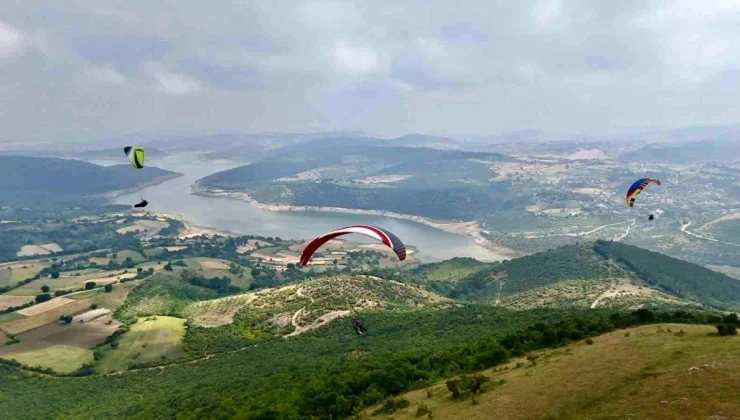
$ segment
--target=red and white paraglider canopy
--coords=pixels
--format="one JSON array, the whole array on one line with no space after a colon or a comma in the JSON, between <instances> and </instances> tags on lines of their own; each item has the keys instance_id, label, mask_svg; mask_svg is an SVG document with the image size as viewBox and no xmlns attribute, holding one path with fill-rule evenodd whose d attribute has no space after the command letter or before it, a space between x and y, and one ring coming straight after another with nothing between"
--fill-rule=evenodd
<instances>
[{"instance_id":1,"label":"red and white paraglider canopy","mask_svg":"<svg viewBox=\"0 0 740 420\"><path fill-rule=\"evenodd\" d=\"M314 252L328 241L337 237L348 234L359 234L370 237L379 241L393 250L401 261L405 260L406 256L406 250L404 245L399 238L390 232L381 228L368 225L352 225L329 232L314 239L306 246L301 255L300 262L301 266L307 265Z\"/></svg>"}]
</instances>

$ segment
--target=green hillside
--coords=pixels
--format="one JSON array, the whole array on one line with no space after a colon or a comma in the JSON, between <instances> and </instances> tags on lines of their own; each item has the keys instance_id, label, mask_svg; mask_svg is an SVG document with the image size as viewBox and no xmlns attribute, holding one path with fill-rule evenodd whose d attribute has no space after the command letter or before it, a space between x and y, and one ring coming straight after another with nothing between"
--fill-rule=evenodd
<instances>
[{"instance_id":1,"label":"green hillside","mask_svg":"<svg viewBox=\"0 0 740 420\"><path fill-rule=\"evenodd\" d=\"M485 381L481 391L473 396L465 391L454 399L445 382L457 380L459 384L461 377L448 378L428 387L398 396L396 406L409 405L392 413L394 419L438 418L455 420L491 418L500 419L612 419L616 418L657 419L729 419L740 411L740 401L736 397L740 374L735 367L740 361L740 337L717 337L712 326L691 325L667 323L640 327L610 333L565 347L536 352L534 364L525 357L513 359L504 365L468 376ZM368 419L387 419L394 406L387 403L370 408L362 414Z\"/></svg>"},{"instance_id":2,"label":"green hillside","mask_svg":"<svg viewBox=\"0 0 740 420\"><path fill-rule=\"evenodd\" d=\"M560 345L621 327L664 320L678 322L717 322L718 317L680 313L659 315L646 310L621 315L606 311L533 311L515 312L483 306L467 306L448 310L376 311L364 318L372 333L358 337L346 322L335 321L326 327L291 339L267 341L247 349L161 370L142 370L114 376L96 376L79 379L45 380L0 365L0 403L5 409L6 418L127 418L142 419L175 417L185 419L231 417L263 419L274 418L346 418L355 410L374 404L393 394L433 384L439 379L496 366L527 351Z\"/></svg>"},{"instance_id":3,"label":"green hillside","mask_svg":"<svg viewBox=\"0 0 740 420\"><path fill-rule=\"evenodd\" d=\"M550 304L585 306L590 295L590 304L600 295L613 290L616 297L633 297L640 301L626 300L625 304L656 302L683 304L693 302L721 309L735 309L740 307L740 282L725 275L694 264L618 242L597 241L593 243L566 246L524 257L493 264L478 263L473 260L457 259L422 266L403 275L404 280L428 285L431 289L449 297L480 301L498 301L529 293L527 299L541 300L546 296L569 294L559 301L550 299ZM375 274L393 278L393 273L378 270Z\"/></svg>"},{"instance_id":4,"label":"green hillside","mask_svg":"<svg viewBox=\"0 0 740 420\"><path fill-rule=\"evenodd\" d=\"M695 299L705 304L719 308L728 309L740 308L740 282L723 274L715 272L706 268L658 253L616 242L597 241L593 248L596 253L616 261L622 266L632 271L641 279L647 283L677 296Z\"/></svg>"}]
</instances>

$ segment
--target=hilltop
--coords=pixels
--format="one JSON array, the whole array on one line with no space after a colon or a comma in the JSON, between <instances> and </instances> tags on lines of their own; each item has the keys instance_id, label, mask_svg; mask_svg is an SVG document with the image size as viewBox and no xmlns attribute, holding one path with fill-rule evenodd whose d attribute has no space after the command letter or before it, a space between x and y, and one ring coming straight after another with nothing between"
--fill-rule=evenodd
<instances>
[{"instance_id":1,"label":"hilltop","mask_svg":"<svg viewBox=\"0 0 740 420\"><path fill-rule=\"evenodd\" d=\"M392 403L365 410L365 418L386 419L391 411L394 419L441 418L454 420L491 418L504 419L526 418L533 419L567 418L574 419L628 418L715 419L729 419L740 411L740 404L735 396L738 390L732 384L738 384L740 376L735 368L740 361L740 337L715 337L713 327L666 323L613 332L565 347L538 352L527 357L516 358L496 368L469 375L487 380L482 392L471 399L469 395L453 398L444 380L420 390L401 395L395 399L395 406L409 406L395 411Z\"/></svg>"}]
</instances>

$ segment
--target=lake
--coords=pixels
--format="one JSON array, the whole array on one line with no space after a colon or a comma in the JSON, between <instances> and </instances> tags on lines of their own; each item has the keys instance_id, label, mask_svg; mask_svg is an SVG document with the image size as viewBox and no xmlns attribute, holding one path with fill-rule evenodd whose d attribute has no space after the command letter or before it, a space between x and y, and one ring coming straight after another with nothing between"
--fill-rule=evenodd
<instances>
[{"instance_id":1,"label":"lake","mask_svg":"<svg viewBox=\"0 0 740 420\"><path fill-rule=\"evenodd\" d=\"M424 262L432 262L457 257L470 257L485 261L498 261L506 258L475 245L467 237L446 232L415 222L382 216L329 212L294 212L286 211L276 212L259 209L243 201L224 198L204 197L191 194L191 185L197 180L210 174L228 169L234 166L199 161L195 156L178 154L158 159L148 159L146 164L168 170L184 173L183 177L177 178L135 193L118 197L115 202L119 204L133 205L143 198L150 202L146 209L152 211L178 214L195 224L239 233L295 239L309 239L342 226L354 224L367 224L382 227L396 234L404 243L419 248L418 258ZM359 235L344 238L358 242L372 241ZM93 161L102 165L120 164L122 162Z\"/></svg>"}]
</instances>

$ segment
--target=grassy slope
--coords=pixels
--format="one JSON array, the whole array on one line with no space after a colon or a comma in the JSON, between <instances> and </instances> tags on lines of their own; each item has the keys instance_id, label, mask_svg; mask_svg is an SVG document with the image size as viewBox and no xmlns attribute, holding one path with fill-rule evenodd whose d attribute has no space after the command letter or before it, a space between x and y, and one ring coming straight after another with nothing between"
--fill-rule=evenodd
<instances>
[{"instance_id":1,"label":"grassy slope","mask_svg":"<svg viewBox=\"0 0 740 420\"><path fill-rule=\"evenodd\" d=\"M716 330L708 326L665 324L672 332L657 332L658 326L645 326L632 329L628 338L622 330L597 337L592 346L581 342L565 348L541 352L537 367L513 369L518 362L529 363L522 359L512 361L506 370L483 372L494 382L504 378L505 383L480 396L478 405L473 405L470 400L460 401L452 400L443 381L432 388L433 396L429 399L424 389L404 395L412 403L409 408L393 414L396 420L414 418L419 404L423 403L433 412L434 418L455 419L512 419L516 418L545 419L565 418L576 419L636 418L645 419L694 419L736 414L740 412L740 400L737 396L740 372L735 368L740 361L740 337L717 337L709 334ZM708 364L715 366L690 372L690 367L701 367ZM688 333L683 336L676 335L680 329ZM387 414L374 417L386 419Z\"/></svg>"},{"instance_id":2,"label":"grassy slope","mask_svg":"<svg viewBox=\"0 0 740 420\"><path fill-rule=\"evenodd\" d=\"M111 349L108 345L103 351L105 355L96 367L97 372L103 373L126 370L131 363L144 363L166 358L175 359L185 355L183 350L182 339L185 333L185 319L162 316L148 318L140 318L120 340L118 349Z\"/></svg>"},{"instance_id":3,"label":"grassy slope","mask_svg":"<svg viewBox=\"0 0 740 420\"><path fill-rule=\"evenodd\" d=\"M46 368L52 368L55 372L64 374L73 372L79 369L84 363L93 363L93 351L69 345L55 345L50 347L18 354L13 354L4 358L14 359L23 364L30 366L38 366Z\"/></svg>"},{"instance_id":4,"label":"grassy slope","mask_svg":"<svg viewBox=\"0 0 740 420\"><path fill-rule=\"evenodd\" d=\"M5 286L10 286L14 285L18 282L34 276L44 267L39 264L25 263L21 263L10 266L0 268L0 287Z\"/></svg>"}]
</instances>

